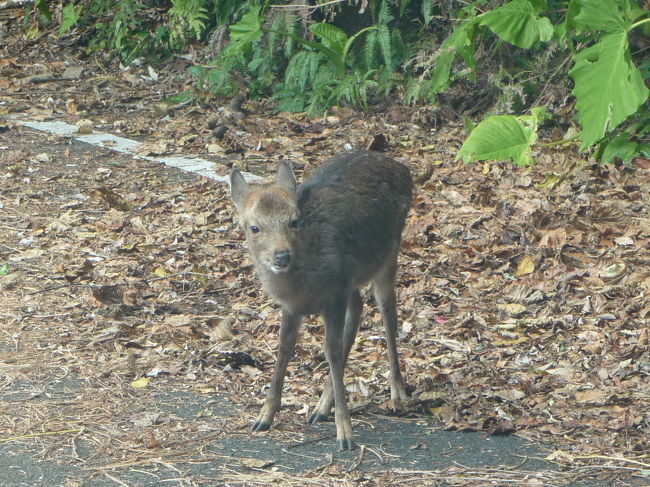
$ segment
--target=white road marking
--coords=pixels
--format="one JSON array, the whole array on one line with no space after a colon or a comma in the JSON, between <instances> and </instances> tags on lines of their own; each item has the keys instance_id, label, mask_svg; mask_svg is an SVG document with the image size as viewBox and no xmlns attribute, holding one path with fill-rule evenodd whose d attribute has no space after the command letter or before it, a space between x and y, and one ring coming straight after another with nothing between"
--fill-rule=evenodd
<instances>
[{"instance_id":1,"label":"white road marking","mask_svg":"<svg viewBox=\"0 0 650 487\"><path fill-rule=\"evenodd\" d=\"M96 132L89 134L77 134L77 126L58 121L50 122L28 121L20 121L23 126L63 137L70 137L83 142L133 156L133 157L161 163L170 166L224 183L229 183L229 178L218 175L215 171L213 162L196 157L168 156L144 156L136 153L135 149L140 143L136 141L106 133ZM247 173L242 173L247 180L261 180L258 176Z\"/></svg>"}]
</instances>

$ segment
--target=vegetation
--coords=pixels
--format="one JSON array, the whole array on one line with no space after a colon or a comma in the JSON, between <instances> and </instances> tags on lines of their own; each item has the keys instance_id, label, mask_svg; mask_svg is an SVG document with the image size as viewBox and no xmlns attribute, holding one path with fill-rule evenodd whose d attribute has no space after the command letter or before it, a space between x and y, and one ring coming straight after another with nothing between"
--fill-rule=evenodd
<instances>
[{"instance_id":1,"label":"vegetation","mask_svg":"<svg viewBox=\"0 0 650 487\"><path fill-rule=\"evenodd\" d=\"M303 111L316 115L337 104L364 107L390 98L410 104L436 103L441 95L460 87L487 98L482 114L471 110L461 115L488 115L471 133L457 156L465 161L510 159L517 164L531 164L539 124L555 116L558 106L573 96L581 150L589 150L602 162L621 160L628 164L637 154L650 155L648 94L650 13L631 0L486 0L439 2L428 0L376 0L325 3L309 7L258 0L149 0L89 0L64 6L61 12L60 36L77 27L91 29L88 51L113 50L127 63L140 56L161 57L198 41L211 46L212 58L189 68L199 86L223 97L246 91L249 96L274 99L278 111ZM34 15L47 22L52 16L46 0L36 0ZM552 93L548 86L568 87Z\"/></svg>"}]
</instances>

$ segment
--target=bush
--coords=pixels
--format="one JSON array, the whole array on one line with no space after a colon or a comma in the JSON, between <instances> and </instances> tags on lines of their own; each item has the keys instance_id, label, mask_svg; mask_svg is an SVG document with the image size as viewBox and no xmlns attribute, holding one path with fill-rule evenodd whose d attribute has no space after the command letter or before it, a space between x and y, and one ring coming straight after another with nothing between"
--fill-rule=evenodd
<instances>
[{"instance_id":1,"label":"bush","mask_svg":"<svg viewBox=\"0 0 650 487\"><path fill-rule=\"evenodd\" d=\"M581 151L593 147L596 158L606 163L618 159L628 163L638 154L649 154L650 148L644 140L650 130L647 102L650 61L631 49L630 36L650 32L649 12L638 7L636 0L517 0L490 2L486 0L437 2L426 0L371 0L309 7L271 8L269 0L174 0L163 2L88 0L78 5L68 4L62 9L61 35L78 25L93 29L89 50L115 50L127 62L139 56L165 56L194 40L217 39L214 59L189 69L199 86L226 97L245 90L252 97L268 97L277 102L277 109L318 114L334 105L349 105L363 108L389 96L412 105L424 101L433 103L458 84L472 84L474 91L487 88L487 102L495 111L475 128L458 154L466 161L508 159L518 164L531 164L538 126L553 110L552 103L544 111L544 100L551 101L546 88L552 82L560 86L572 86L580 127ZM47 1L36 0L35 9L48 17ZM514 115L531 109L530 115Z\"/></svg>"}]
</instances>

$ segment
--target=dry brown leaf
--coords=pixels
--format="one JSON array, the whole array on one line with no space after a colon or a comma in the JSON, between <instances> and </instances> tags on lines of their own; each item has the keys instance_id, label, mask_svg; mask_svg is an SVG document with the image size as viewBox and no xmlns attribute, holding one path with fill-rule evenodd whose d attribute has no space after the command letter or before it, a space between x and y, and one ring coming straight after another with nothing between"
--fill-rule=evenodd
<instances>
[{"instance_id":1,"label":"dry brown leaf","mask_svg":"<svg viewBox=\"0 0 650 487\"><path fill-rule=\"evenodd\" d=\"M515 277L520 277L531 274L535 271L535 260L528 254L523 257L518 266L515 272Z\"/></svg>"}]
</instances>

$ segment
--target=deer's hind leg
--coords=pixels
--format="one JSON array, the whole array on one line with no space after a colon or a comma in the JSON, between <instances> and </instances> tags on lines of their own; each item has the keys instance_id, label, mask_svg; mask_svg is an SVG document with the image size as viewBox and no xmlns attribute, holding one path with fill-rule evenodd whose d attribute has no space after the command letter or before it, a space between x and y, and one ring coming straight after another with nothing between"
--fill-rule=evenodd
<instances>
[{"instance_id":1,"label":"deer's hind leg","mask_svg":"<svg viewBox=\"0 0 650 487\"><path fill-rule=\"evenodd\" d=\"M346 310L345 323L343 333L344 357L343 363L344 367L355 339L358 329L362 312L363 303L360 291L356 288L349 296ZM334 404L334 396L332 386L332 379L330 374L327 379L322 393L312 413L308 418L308 422L312 424L322 421L326 421Z\"/></svg>"},{"instance_id":2,"label":"deer's hind leg","mask_svg":"<svg viewBox=\"0 0 650 487\"><path fill-rule=\"evenodd\" d=\"M398 328L396 298L395 287L395 280L397 265L397 251L386 262L382 268L372 280L372 287L376 301L380 311L384 325L387 345L387 349L390 367L390 379L391 399L395 407L400 407L408 401L403 379L400 371L397 347L397 334Z\"/></svg>"}]
</instances>

